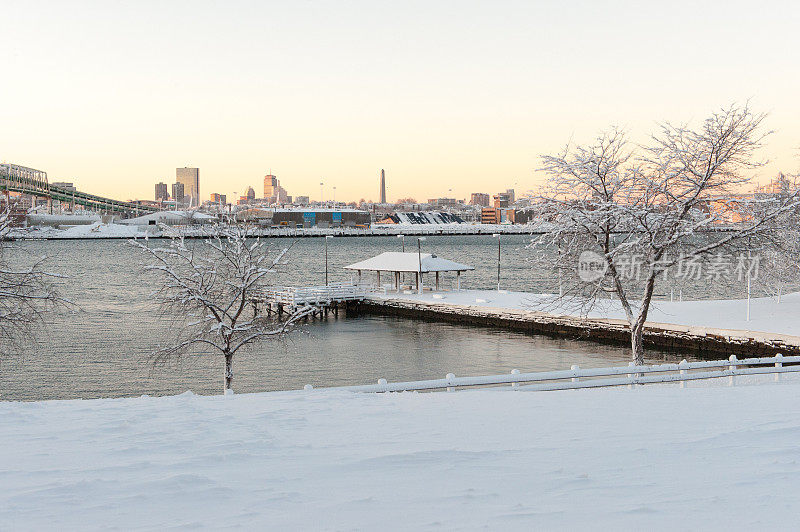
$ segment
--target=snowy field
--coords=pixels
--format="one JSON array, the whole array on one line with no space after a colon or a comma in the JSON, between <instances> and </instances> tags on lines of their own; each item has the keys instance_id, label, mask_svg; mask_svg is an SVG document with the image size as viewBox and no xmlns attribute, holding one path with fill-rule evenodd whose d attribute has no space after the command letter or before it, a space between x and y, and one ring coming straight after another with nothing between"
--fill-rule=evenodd
<instances>
[{"instance_id":1,"label":"snowy field","mask_svg":"<svg viewBox=\"0 0 800 532\"><path fill-rule=\"evenodd\" d=\"M746 319L747 301L741 300L652 301L648 322L706 327L718 329L752 331L800 336L800 292L783 296L779 304L775 298L751 298L750 321ZM460 291L417 294L396 293L390 290L385 297L430 302L504 309L537 310L559 315L578 315L565 308L555 309L548 303L553 297L520 292L464 290ZM600 302L588 317L626 320L623 309L617 300Z\"/></svg>"},{"instance_id":2,"label":"snowy field","mask_svg":"<svg viewBox=\"0 0 800 532\"><path fill-rule=\"evenodd\" d=\"M773 384L677 388L668 386L549 392L514 392L507 388L419 394L415 393L372 395L323 390L206 397L188 393L175 397L0 404L0 530L222 528L285 530L392 530L679 529L795 529L800 511L800 402L800 382Z\"/></svg>"}]
</instances>

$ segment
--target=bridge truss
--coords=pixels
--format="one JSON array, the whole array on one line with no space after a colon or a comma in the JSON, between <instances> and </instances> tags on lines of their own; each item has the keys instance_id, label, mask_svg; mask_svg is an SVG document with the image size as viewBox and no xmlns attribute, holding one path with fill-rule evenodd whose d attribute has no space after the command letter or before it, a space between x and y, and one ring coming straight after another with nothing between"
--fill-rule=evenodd
<instances>
[{"instance_id":1,"label":"bridge truss","mask_svg":"<svg viewBox=\"0 0 800 532\"><path fill-rule=\"evenodd\" d=\"M12 192L19 193L75 205L79 205L91 210L119 213L133 214L155 212L159 211L157 207L116 200L56 186L49 184L46 172L14 164L0 163L0 192L7 193Z\"/></svg>"}]
</instances>

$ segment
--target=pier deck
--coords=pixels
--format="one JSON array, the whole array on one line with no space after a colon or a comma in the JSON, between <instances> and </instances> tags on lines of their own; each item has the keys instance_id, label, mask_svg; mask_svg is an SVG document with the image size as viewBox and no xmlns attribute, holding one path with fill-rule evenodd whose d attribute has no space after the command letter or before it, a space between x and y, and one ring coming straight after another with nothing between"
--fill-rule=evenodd
<instances>
[{"instance_id":1,"label":"pier deck","mask_svg":"<svg viewBox=\"0 0 800 532\"><path fill-rule=\"evenodd\" d=\"M628 346L630 342L630 328L626 320L607 318L587 318L528 310L414 300L400 297L378 297L374 295L347 306L356 312L383 315L391 315L476 326L503 328L524 332ZM751 356L800 353L800 336L776 333L652 322L647 322L644 333L644 340L647 346L665 350L687 352L699 355L705 353L717 356L721 353Z\"/></svg>"}]
</instances>

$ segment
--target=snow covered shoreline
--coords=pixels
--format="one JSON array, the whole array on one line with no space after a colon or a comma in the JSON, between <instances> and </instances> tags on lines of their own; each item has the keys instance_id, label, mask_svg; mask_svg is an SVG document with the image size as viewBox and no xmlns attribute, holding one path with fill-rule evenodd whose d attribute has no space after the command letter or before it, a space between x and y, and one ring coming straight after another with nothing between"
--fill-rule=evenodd
<instances>
[{"instance_id":1,"label":"snow covered shoreline","mask_svg":"<svg viewBox=\"0 0 800 532\"><path fill-rule=\"evenodd\" d=\"M648 324L669 324L693 327L700 327L730 332L737 331L795 336L800 344L800 292L783 296L780 304L773 298L755 298L751 300L750 321L746 320L747 301L741 300L653 301L648 318ZM565 309L555 309L547 304L549 296L531 293L488 290L462 290L452 292L398 293L390 291L384 296L374 296L378 299L398 299L435 304L466 305L489 309L502 309L546 312L555 315L578 316L578 313ZM606 300L599 303L589 314L588 318L625 320L625 314L617 300Z\"/></svg>"},{"instance_id":2,"label":"snow covered shoreline","mask_svg":"<svg viewBox=\"0 0 800 532\"><path fill-rule=\"evenodd\" d=\"M792 528L798 512L800 408L796 401L800 382L773 384L677 388L668 386L557 392L513 392L506 388L421 394L356 394L336 391L286 392L207 397L185 394L172 397L0 404L0 529L238 527L279 530L388 529L395 530L488 528L510 530L589 528L690 529Z\"/></svg>"}]
</instances>

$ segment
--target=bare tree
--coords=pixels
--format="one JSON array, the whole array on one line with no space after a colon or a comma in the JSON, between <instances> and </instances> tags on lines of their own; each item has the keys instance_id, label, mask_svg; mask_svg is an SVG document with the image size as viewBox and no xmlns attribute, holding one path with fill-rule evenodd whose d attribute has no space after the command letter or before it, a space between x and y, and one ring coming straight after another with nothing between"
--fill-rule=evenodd
<instances>
[{"instance_id":1,"label":"bare tree","mask_svg":"<svg viewBox=\"0 0 800 532\"><path fill-rule=\"evenodd\" d=\"M12 247L6 243L10 238L10 219L8 210L0 211L0 349L5 346L30 337L36 332L34 326L42 320L47 312L60 305L68 302L60 297L52 282L59 276L43 271L44 257L28 256L22 254L16 255L12 261Z\"/></svg>"},{"instance_id":2,"label":"bare tree","mask_svg":"<svg viewBox=\"0 0 800 532\"><path fill-rule=\"evenodd\" d=\"M158 274L160 285L155 293L167 311L184 325L176 342L154 353L157 361L188 351L202 345L224 357L224 393L232 393L234 355L244 346L262 339L284 334L290 326L313 311L314 307L306 306L291 313L286 320L279 322L268 315L259 315L254 299L259 288L265 285L267 276L273 273L290 248L283 248L273 259L261 240L249 238L249 229L246 225L215 226L208 238L186 241L183 236L171 238L167 246L151 246L140 241L132 242L153 260L144 270Z\"/></svg>"},{"instance_id":3,"label":"bare tree","mask_svg":"<svg viewBox=\"0 0 800 532\"><path fill-rule=\"evenodd\" d=\"M768 294L776 297L779 304L785 289L796 289L800 284L800 207L781 214L775 231L770 231L763 239L770 244L764 252L761 262L760 272L757 281L759 288ZM780 173L778 179L770 183L772 189L768 193L789 196L800 189L797 176L790 176Z\"/></svg>"},{"instance_id":4,"label":"bare tree","mask_svg":"<svg viewBox=\"0 0 800 532\"><path fill-rule=\"evenodd\" d=\"M697 129L665 122L645 145L630 145L622 131L615 129L601 136L590 146L567 147L558 155L543 157L543 169L549 177L534 206L541 234L531 243L537 265L548 268L553 262L553 253L557 253L559 278L566 280L554 302L561 305L577 304L584 313L606 295L617 296L630 325L632 357L637 364L644 363L643 331L657 282L666 271L683 263L705 259L757 238L777 226L782 215L795 209L798 203L797 194L763 197L740 194L750 179L745 173L764 164L753 158L769 132L762 132L763 114L754 113L746 106L732 106L713 114ZM641 274L631 280L622 271L634 265ZM578 264L589 267L589 271L575 272Z\"/></svg>"}]
</instances>

